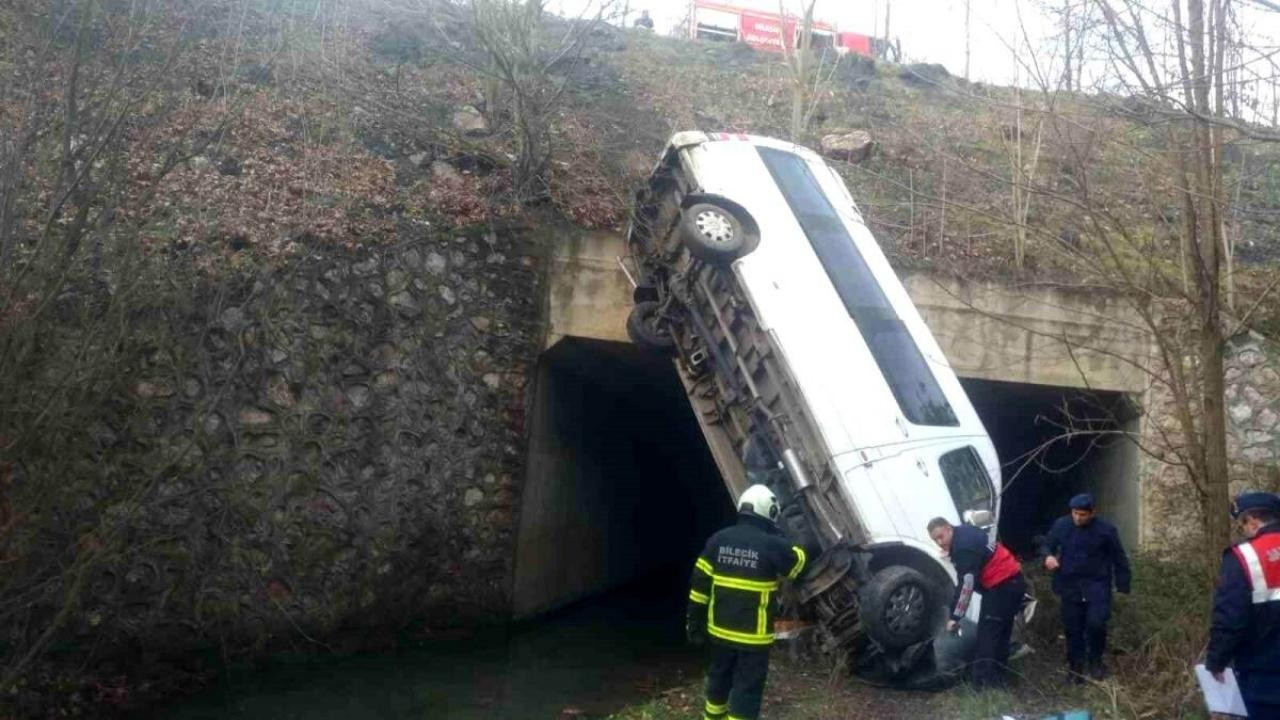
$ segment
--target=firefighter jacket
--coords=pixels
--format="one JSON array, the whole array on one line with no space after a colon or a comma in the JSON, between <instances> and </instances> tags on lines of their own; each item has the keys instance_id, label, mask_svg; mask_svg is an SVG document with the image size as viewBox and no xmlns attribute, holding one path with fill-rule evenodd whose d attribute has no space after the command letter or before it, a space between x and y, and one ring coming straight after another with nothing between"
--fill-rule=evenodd
<instances>
[{"instance_id":1,"label":"firefighter jacket","mask_svg":"<svg viewBox=\"0 0 1280 720\"><path fill-rule=\"evenodd\" d=\"M1044 555L1057 557L1060 565L1053 577L1052 586L1055 593L1076 600L1109 603L1112 583L1119 592L1126 594L1130 591L1131 575L1129 562L1115 526L1099 517L1084 526L1076 526L1069 514L1056 520L1046 537L1043 549Z\"/></svg>"},{"instance_id":2,"label":"firefighter jacket","mask_svg":"<svg viewBox=\"0 0 1280 720\"><path fill-rule=\"evenodd\" d=\"M737 524L718 531L709 538L694 567L689 598L691 603L706 607L706 629L713 641L740 649L764 649L773 643L774 596L782 578L796 579L807 564L805 550L789 543L773 523L751 514L741 513Z\"/></svg>"},{"instance_id":3,"label":"firefighter jacket","mask_svg":"<svg viewBox=\"0 0 1280 720\"><path fill-rule=\"evenodd\" d=\"M954 528L950 556L957 575L957 584L951 607L951 618L958 621L966 614L973 592L991 590L1021 573L1020 564L1008 549L1001 544L991 542L987 531L970 525L962 525Z\"/></svg>"},{"instance_id":4,"label":"firefighter jacket","mask_svg":"<svg viewBox=\"0 0 1280 720\"><path fill-rule=\"evenodd\" d=\"M1225 552L1214 600L1209 644L1206 656L1206 667L1215 673L1232 663L1237 670L1280 673L1280 524L1271 524L1263 527L1253 539L1236 545ZM1276 698L1266 702L1280 702L1280 687L1276 687Z\"/></svg>"}]
</instances>

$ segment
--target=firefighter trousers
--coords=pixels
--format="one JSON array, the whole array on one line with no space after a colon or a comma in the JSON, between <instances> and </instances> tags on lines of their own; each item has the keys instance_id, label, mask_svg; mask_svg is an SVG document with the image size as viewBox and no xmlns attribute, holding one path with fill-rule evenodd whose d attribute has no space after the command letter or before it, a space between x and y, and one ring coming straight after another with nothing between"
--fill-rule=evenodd
<instances>
[{"instance_id":1,"label":"firefighter trousers","mask_svg":"<svg viewBox=\"0 0 1280 720\"><path fill-rule=\"evenodd\" d=\"M711 646L706 689L705 720L756 720L759 715L769 663L769 651L767 646L757 650L741 650L713 642Z\"/></svg>"}]
</instances>

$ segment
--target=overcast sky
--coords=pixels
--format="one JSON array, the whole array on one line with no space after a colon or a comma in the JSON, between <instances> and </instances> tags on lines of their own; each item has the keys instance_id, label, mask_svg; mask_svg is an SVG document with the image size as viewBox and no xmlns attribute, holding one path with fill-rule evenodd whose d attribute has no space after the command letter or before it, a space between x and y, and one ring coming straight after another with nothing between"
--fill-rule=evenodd
<instances>
[{"instance_id":1,"label":"overcast sky","mask_svg":"<svg viewBox=\"0 0 1280 720\"><path fill-rule=\"evenodd\" d=\"M1044 64L1053 62L1056 39L1059 33L1056 20L1045 10L1046 0L971 0L971 79L998 84L1030 84L1025 70L1019 70L1010 46L1019 45L1025 59L1028 46L1040 49L1036 56L1045 72L1056 77L1057 67L1050 74ZM891 0L890 34L901 41L903 51L908 61L941 63L957 76L965 71L965 0ZM841 30L879 35L883 34L886 0L817 0L817 18L834 23ZM1249 41L1264 54L1280 46L1280 13L1265 9L1255 0L1236 0L1235 5ZM658 33L669 34L688 14L689 0L629 0L632 21L643 8L651 11ZM728 4L774 12L780 7L777 0L716 0ZM1155 16L1169 12L1170 0L1149 0L1145 4L1155 26L1161 23ZM553 8L558 5L563 12L577 14L584 5L600 0L551 0ZM1096 61L1086 76L1115 71ZM783 0L790 12L799 13L801 0ZM1272 75L1270 62L1257 64L1256 69L1260 74ZM1028 42L1016 42L1023 37L1020 27L1025 28Z\"/></svg>"}]
</instances>

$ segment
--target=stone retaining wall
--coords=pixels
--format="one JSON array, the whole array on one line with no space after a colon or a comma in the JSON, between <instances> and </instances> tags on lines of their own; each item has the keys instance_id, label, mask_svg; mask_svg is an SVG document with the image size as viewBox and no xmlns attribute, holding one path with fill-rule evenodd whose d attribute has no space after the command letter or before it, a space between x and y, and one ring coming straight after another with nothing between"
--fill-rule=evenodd
<instances>
[{"instance_id":1,"label":"stone retaining wall","mask_svg":"<svg viewBox=\"0 0 1280 720\"><path fill-rule=\"evenodd\" d=\"M398 246L354 252L319 250L269 270L196 287L193 309L171 320L172 347L156 347L91 430L101 477L122 477L132 452L172 458L172 470L156 481L140 511L121 521L130 539L127 553L96 570L86 600L69 629L71 643L109 651L142 645L162 653L211 644L233 650L326 641L351 628L395 626L419 617L439 625L505 618L509 611L515 511L524 461L524 408L526 379L540 346L542 295L540 249L524 230L459 235L428 233Z\"/></svg>"},{"instance_id":2,"label":"stone retaining wall","mask_svg":"<svg viewBox=\"0 0 1280 720\"><path fill-rule=\"evenodd\" d=\"M1280 346L1253 333L1244 333L1229 341L1225 361L1225 397L1227 412L1227 445L1232 495L1247 489L1280 491ZM1145 457L1143 463L1143 545L1149 549L1172 554L1194 548L1204 537L1198 515L1200 507L1182 469ZM1171 402L1153 389L1147 393L1144 423L1144 441L1156 448L1160 443L1160 428L1176 440L1178 429Z\"/></svg>"}]
</instances>

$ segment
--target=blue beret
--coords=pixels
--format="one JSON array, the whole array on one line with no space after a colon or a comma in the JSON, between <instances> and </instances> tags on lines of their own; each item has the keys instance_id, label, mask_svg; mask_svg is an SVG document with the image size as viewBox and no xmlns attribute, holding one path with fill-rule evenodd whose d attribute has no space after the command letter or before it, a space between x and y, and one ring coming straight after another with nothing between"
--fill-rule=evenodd
<instances>
[{"instance_id":1,"label":"blue beret","mask_svg":"<svg viewBox=\"0 0 1280 720\"><path fill-rule=\"evenodd\" d=\"M1081 493L1071 498L1069 502L1070 509L1092 510L1094 506L1094 497L1089 493Z\"/></svg>"},{"instance_id":2,"label":"blue beret","mask_svg":"<svg viewBox=\"0 0 1280 720\"><path fill-rule=\"evenodd\" d=\"M1238 518L1242 512L1250 510L1266 510L1280 515L1280 496L1265 492L1247 492L1238 495L1232 504L1231 511L1232 518Z\"/></svg>"}]
</instances>

